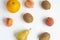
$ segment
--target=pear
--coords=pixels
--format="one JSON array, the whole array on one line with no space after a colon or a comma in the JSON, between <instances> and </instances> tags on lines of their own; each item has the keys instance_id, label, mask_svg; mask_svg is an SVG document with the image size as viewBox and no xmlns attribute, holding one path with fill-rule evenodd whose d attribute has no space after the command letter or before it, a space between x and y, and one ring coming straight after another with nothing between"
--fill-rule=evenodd
<instances>
[{"instance_id":1,"label":"pear","mask_svg":"<svg viewBox=\"0 0 60 40\"><path fill-rule=\"evenodd\" d=\"M28 35L30 30L26 29L27 30L24 30L20 32L19 31L16 35L16 38L19 40L27 40Z\"/></svg>"}]
</instances>

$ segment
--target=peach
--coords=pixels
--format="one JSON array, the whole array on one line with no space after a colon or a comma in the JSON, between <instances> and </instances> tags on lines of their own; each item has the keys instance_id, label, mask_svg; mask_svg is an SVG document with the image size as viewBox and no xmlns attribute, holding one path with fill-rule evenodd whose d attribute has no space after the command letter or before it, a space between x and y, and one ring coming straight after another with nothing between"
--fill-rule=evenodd
<instances>
[{"instance_id":1,"label":"peach","mask_svg":"<svg viewBox=\"0 0 60 40\"><path fill-rule=\"evenodd\" d=\"M55 23L54 22L53 18L49 17L48 16L45 20L45 24L49 26L51 26Z\"/></svg>"},{"instance_id":2,"label":"peach","mask_svg":"<svg viewBox=\"0 0 60 40\"><path fill-rule=\"evenodd\" d=\"M10 18L6 18L4 21L6 26L11 26L13 24L13 20Z\"/></svg>"}]
</instances>

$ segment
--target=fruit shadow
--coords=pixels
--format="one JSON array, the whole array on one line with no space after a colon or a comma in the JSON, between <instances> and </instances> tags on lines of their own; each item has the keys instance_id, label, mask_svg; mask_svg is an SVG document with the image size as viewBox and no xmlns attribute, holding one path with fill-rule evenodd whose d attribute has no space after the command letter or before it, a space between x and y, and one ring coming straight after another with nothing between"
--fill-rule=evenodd
<instances>
[{"instance_id":1,"label":"fruit shadow","mask_svg":"<svg viewBox=\"0 0 60 40\"><path fill-rule=\"evenodd\" d=\"M26 0L22 0L22 4L21 2L22 7L25 7L24 4Z\"/></svg>"},{"instance_id":2,"label":"fruit shadow","mask_svg":"<svg viewBox=\"0 0 60 40\"><path fill-rule=\"evenodd\" d=\"M41 9L43 9L42 6L42 2L44 1L39 1L39 5Z\"/></svg>"},{"instance_id":3,"label":"fruit shadow","mask_svg":"<svg viewBox=\"0 0 60 40\"><path fill-rule=\"evenodd\" d=\"M24 12L19 16L21 17L21 21L25 23L26 23L23 17L25 15L23 14L27 14Z\"/></svg>"},{"instance_id":4,"label":"fruit shadow","mask_svg":"<svg viewBox=\"0 0 60 40\"><path fill-rule=\"evenodd\" d=\"M38 33L37 37L38 39L39 40L42 33L43 33L45 32L42 32Z\"/></svg>"},{"instance_id":5,"label":"fruit shadow","mask_svg":"<svg viewBox=\"0 0 60 40\"><path fill-rule=\"evenodd\" d=\"M45 18L41 21L43 21L43 23L45 23L45 19L47 18Z\"/></svg>"},{"instance_id":6,"label":"fruit shadow","mask_svg":"<svg viewBox=\"0 0 60 40\"><path fill-rule=\"evenodd\" d=\"M1 16L0 21L0 25L2 25L3 24L4 26L4 20Z\"/></svg>"},{"instance_id":7,"label":"fruit shadow","mask_svg":"<svg viewBox=\"0 0 60 40\"><path fill-rule=\"evenodd\" d=\"M14 36L16 37L17 33L24 31L25 30L18 30L20 31L14 32Z\"/></svg>"},{"instance_id":8,"label":"fruit shadow","mask_svg":"<svg viewBox=\"0 0 60 40\"><path fill-rule=\"evenodd\" d=\"M5 12L7 12L7 6L6 8L7 4L7 1L9 0L3 0L3 7L2 7Z\"/></svg>"},{"instance_id":9,"label":"fruit shadow","mask_svg":"<svg viewBox=\"0 0 60 40\"><path fill-rule=\"evenodd\" d=\"M19 16L21 17L21 21L24 21L23 18L24 13L23 13Z\"/></svg>"}]
</instances>

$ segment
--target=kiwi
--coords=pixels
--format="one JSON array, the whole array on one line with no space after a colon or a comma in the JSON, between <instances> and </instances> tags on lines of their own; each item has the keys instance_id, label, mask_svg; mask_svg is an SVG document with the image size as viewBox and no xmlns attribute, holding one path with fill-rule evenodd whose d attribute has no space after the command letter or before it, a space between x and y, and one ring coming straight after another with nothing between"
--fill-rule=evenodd
<instances>
[{"instance_id":1,"label":"kiwi","mask_svg":"<svg viewBox=\"0 0 60 40\"><path fill-rule=\"evenodd\" d=\"M46 11L47 10L51 8L51 5L49 1L45 0L46 1L43 1L41 5L42 5L42 9L43 7Z\"/></svg>"},{"instance_id":2,"label":"kiwi","mask_svg":"<svg viewBox=\"0 0 60 40\"><path fill-rule=\"evenodd\" d=\"M39 40L49 40L50 38L50 34L47 32L45 32L40 35L39 36Z\"/></svg>"},{"instance_id":3,"label":"kiwi","mask_svg":"<svg viewBox=\"0 0 60 40\"><path fill-rule=\"evenodd\" d=\"M33 21L33 16L31 14L27 13L23 15L23 18L25 22L30 23Z\"/></svg>"}]
</instances>

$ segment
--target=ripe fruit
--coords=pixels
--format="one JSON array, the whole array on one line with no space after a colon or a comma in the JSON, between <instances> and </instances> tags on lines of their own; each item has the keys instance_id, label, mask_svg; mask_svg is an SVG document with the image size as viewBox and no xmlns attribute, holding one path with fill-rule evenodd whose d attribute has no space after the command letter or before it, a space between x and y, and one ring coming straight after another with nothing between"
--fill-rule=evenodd
<instances>
[{"instance_id":1,"label":"ripe fruit","mask_svg":"<svg viewBox=\"0 0 60 40\"><path fill-rule=\"evenodd\" d=\"M4 21L6 26L12 26L13 22L14 21L10 18L5 18Z\"/></svg>"},{"instance_id":2,"label":"ripe fruit","mask_svg":"<svg viewBox=\"0 0 60 40\"><path fill-rule=\"evenodd\" d=\"M47 10L51 8L51 5L49 1L46 0L41 3L43 4L41 4L44 9Z\"/></svg>"},{"instance_id":3,"label":"ripe fruit","mask_svg":"<svg viewBox=\"0 0 60 40\"><path fill-rule=\"evenodd\" d=\"M49 17L48 16L45 20L45 24L49 26L51 26L55 23L54 22L53 18Z\"/></svg>"},{"instance_id":4,"label":"ripe fruit","mask_svg":"<svg viewBox=\"0 0 60 40\"><path fill-rule=\"evenodd\" d=\"M25 20L27 23L31 23L33 20L33 16L31 14L27 13L23 15L24 22Z\"/></svg>"},{"instance_id":5,"label":"ripe fruit","mask_svg":"<svg viewBox=\"0 0 60 40\"><path fill-rule=\"evenodd\" d=\"M50 34L47 32L45 32L40 35L39 36L39 40L50 40Z\"/></svg>"},{"instance_id":6,"label":"ripe fruit","mask_svg":"<svg viewBox=\"0 0 60 40\"><path fill-rule=\"evenodd\" d=\"M9 0L7 3L7 7L8 11L12 12L13 13L17 12L19 10L21 6L19 2L17 1L19 0Z\"/></svg>"},{"instance_id":7,"label":"ripe fruit","mask_svg":"<svg viewBox=\"0 0 60 40\"><path fill-rule=\"evenodd\" d=\"M31 0L27 0L24 4L27 8L33 8L34 4L35 3Z\"/></svg>"},{"instance_id":8,"label":"ripe fruit","mask_svg":"<svg viewBox=\"0 0 60 40\"><path fill-rule=\"evenodd\" d=\"M19 31L16 35L16 38L19 40L27 40L28 35L30 30L26 29L27 30L24 30L20 32Z\"/></svg>"},{"instance_id":9,"label":"ripe fruit","mask_svg":"<svg viewBox=\"0 0 60 40\"><path fill-rule=\"evenodd\" d=\"M32 0L26 0L32 2L34 1Z\"/></svg>"}]
</instances>

